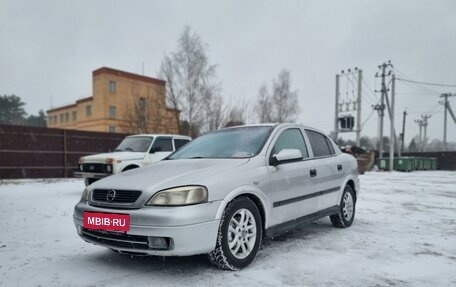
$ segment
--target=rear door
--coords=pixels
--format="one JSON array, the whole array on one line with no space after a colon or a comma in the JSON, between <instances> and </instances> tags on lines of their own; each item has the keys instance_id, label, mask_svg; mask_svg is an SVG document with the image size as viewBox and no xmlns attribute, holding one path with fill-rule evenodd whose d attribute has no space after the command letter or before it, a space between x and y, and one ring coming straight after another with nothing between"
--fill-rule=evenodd
<instances>
[{"instance_id":1,"label":"rear door","mask_svg":"<svg viewBox=\"0 0 456 287\"><path fill-rule=\"evenodd\" d=\"M339 162L340 158L336 152L330 139L326 136L316 131L306 129L306 133L312 149L313 157L311 161L313 162L312 166L315 171L311 179L311 182L315 189L318 195L318 205L317 210L319 211L338 205L339 196L339 192L344 179L344 168L341 162Z\"/></svg>"},{"instance_id":2,"label":"rear door","mask_svg":"<svg viewBox=\"0 0 456 287\"><path fill-rule=\"evenodd\" d=\"M308 148L300 128L287 128L279 132L269 152L269 158L278 153L283 149L299 149L303 155L303 159L279 164L275 167L271 166L269 169L270 173L270 185L269 196L272 202L272 210L271 225L274 225L290 221L295 219L315 212L318 204L318 199L310 196L315 191L310 179L310 171L312 168L312 164L309 160L309 155Z\"/></svg>"}]
</instances>

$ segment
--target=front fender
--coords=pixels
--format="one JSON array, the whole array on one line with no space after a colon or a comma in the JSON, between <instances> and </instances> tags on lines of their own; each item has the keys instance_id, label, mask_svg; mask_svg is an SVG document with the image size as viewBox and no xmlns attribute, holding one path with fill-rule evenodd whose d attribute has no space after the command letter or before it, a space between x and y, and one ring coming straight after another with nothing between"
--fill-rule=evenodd
<instances>
[{"instance_id":1,"label":"front fender","mask_svg":"<svg viewBox=\"0 0 456 287\"><path fill-rule=\"evenodd\" d=\"M227 205L235 198L241 195L253 195L258 198L264 210L264 225L266 228L269 226L270 210L270 205L268 200L265 194L259 189L253 186L240 186L228 193L225 197L221 202L215 217L216 220L220 220L222 217Z\"/></svg>"}]
</instances>

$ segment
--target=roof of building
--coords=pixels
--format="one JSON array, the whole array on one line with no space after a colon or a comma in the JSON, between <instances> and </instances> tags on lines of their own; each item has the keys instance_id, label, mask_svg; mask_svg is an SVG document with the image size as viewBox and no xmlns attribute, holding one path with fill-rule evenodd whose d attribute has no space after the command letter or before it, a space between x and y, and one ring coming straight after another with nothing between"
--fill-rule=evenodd
<instances>
[{"instance_id":1,"label":"roof of building","mask_svg":"<svg viewBox=\"0 0 456 287\"><path fill-rule=\"evenodd\" d=\"M98 69L93 71L93 77L94 77L101 74L109 74L128 78L136 80L143 81L151 83L165 86L166 85L166 81L154 78L128 72L111 68L107 67L102 67Z\"/></svg>"},{"instance_id":2,"label":"roof of building","mask_svg":"<svg viewBox=\"0 0 456 287\"><path fill-rule=\"evenodd\" d=\"M93 97L85 97L87 98L83 98L76 101L75 103L63 106L62 106L56 108L52 108L46 111L48 113L55 112L57 111L66 109L76 107L77 105L77 103L89 101L93 99Z\"/></svg>"}]
</instances>

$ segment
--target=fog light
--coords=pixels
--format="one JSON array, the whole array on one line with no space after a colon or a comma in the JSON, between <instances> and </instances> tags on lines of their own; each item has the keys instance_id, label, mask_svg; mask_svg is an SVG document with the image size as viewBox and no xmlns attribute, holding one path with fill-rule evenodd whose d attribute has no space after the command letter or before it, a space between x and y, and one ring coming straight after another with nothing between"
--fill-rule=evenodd
<instances>
[{"instance_id":1,"label":"fog light","mask_svg":"<svg viewBox=\"0 0 456 287\"><path fill-rule=\"evenodd\" d=\"M148 244L149 248L154 249L160 249L162 250L169 249L169 246L170 238L166 237L159 237L149 236L148 239Z\"/></svg>"},{"instance_id":2,"label":"fog light","mask_svg":"<svg viewBox=\"0 0 456 287\"><path fill-rule=\"evenodd\" d=\"M80 235L82 235L82 230L81 226L77 226L76 229L77 229L77 233Z\"/></svg>"}]
</instances>

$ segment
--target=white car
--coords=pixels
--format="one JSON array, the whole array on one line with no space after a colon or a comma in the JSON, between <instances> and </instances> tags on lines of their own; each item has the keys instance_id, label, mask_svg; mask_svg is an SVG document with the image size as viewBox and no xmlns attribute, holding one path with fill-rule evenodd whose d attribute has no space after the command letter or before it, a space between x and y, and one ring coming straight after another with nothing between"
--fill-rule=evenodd
<instances>
[{"instance_id":1,"label":"white car","mask_svg":"<svg viewBox=\"0 0 456 287\"><path fill-rule=\"evenodd\" d=\"M352 225L355 215L355 206L360 188L356 160L352 155L342 153L331 139L315 129L291 124L263 124L228 128L202 135L161 161L147 167L118 174L96 182L86 188L79 203L75 206L73 218L78 234L86 241L124 253L143 255L180 256L208 253L210 261L220 268L231 270L243 268L253 261L259 249L263 236L272 237L329 215L334 226L344 228Z\"/></svg>"},{"instance_id":2,"label":"white car","mask_svg":"<svg viewBox=\"0 0 456 287\"><path fill-rule=\"evenodd\" d=\"M191 138L187 136L163 134L140 134L126 137L112 153L105 153L86 156L80 158L79 163L79 171L74 173L74 177L81 177L85 178L85 184L89 185L99 179L121 172L145 166L161 160L191 141Z\"/></svg>"}]
</instances>

